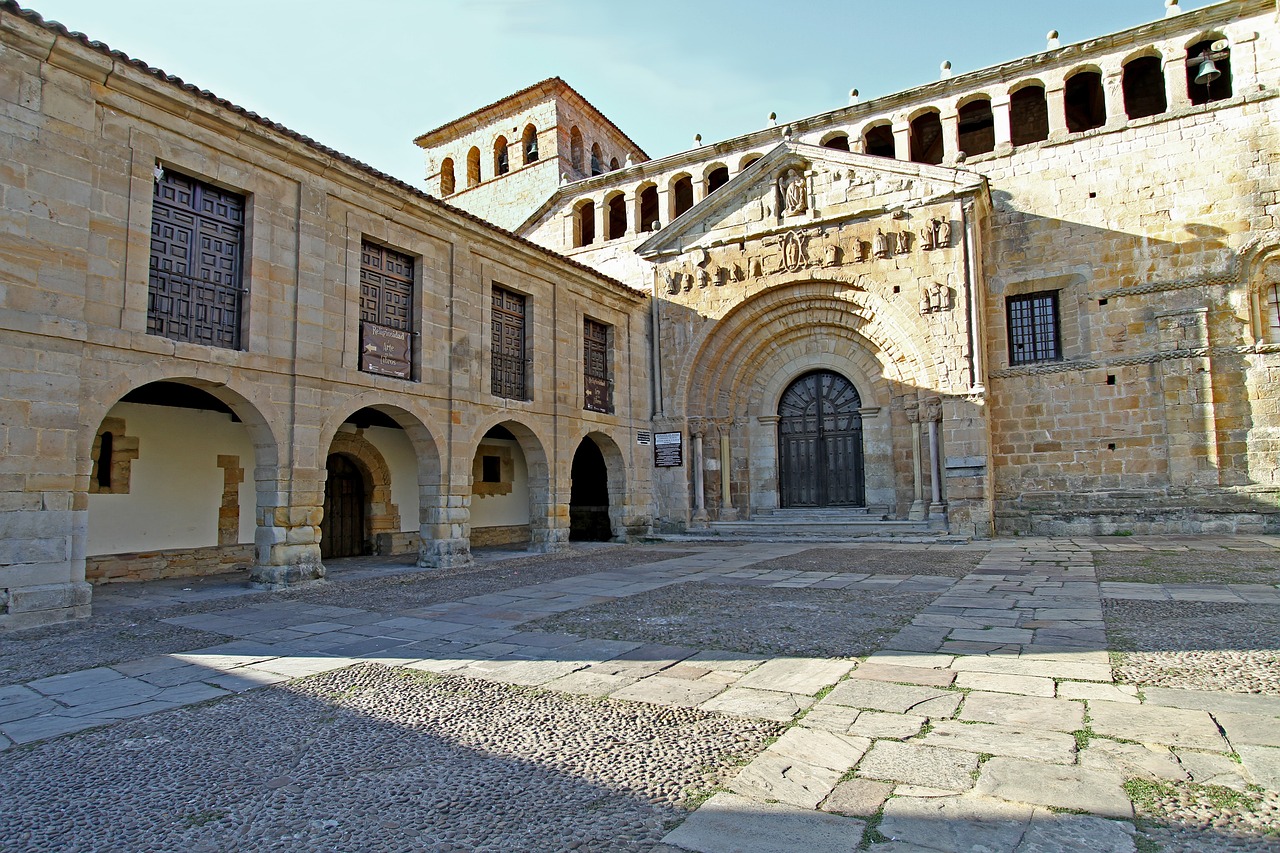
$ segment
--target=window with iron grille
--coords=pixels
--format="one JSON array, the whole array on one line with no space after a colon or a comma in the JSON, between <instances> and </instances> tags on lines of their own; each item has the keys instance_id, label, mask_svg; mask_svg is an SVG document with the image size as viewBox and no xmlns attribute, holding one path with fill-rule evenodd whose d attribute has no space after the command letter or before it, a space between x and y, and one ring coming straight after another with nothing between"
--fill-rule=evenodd
<instances>
[{"instance_id":1,"label":"window with iron grille","mask_svg":"<svg viewBox=\"0 0 1280 853\"><path fill-rule=\"evenodd\" d=\"M1274 343L1280 343L1280 284L1272 284L1263 289L1267 305L1267 340Z\"/></svg>"},{"instance_id":2,"label":"window with iron grille","mask_svg":"<svg viewBox=\"0 0 1280 853\"><path fill-rule=\"evenodd\" d=\"M167 338L232 349L240 349L245 201L244 197L166 169L155 185L151 231L147 332Z\"/></svg>"},{"instance_id":3,"label":"window with iron grille","mask_svg":"<svg viewBox=\"0 0 1280 853\"><path fill-rule=\"evenodd\" d=\"M1016 365L1044 361L1060 360L1061 356L1057 291L1048 291L1008 297L1007 301L1010 365Z\"/></svg>"},{"instance_id":4,"label":"window with iron grille","mask_svg":"<svg viewBox=\"0 0 1280 853\"><path fill-rule=\"evenodd\" d=\"M409 255L363 240L361 248L360 292L361 337L361 370L406 379L411 378L411 359L414 311L413 302L414 261Z\"/></svg>"},{"instance_id":5,"label":"window with iron grille","mask_svg":"<svg viewBox=\"0 0 1280 853\"><path fill-rule=\"evenodd\" d=\"M525 327L526 311L526 300L524 296L494 285L492 295L492 392L496 396L527 401Z\"/></svg>"},{"instance_id":6,"label":"window with iron grille","mask_svg":"<svg viewBox=\"0 0 1280 853\"><path fill-rule=\"evenodd\" d=\"M607 413L613 412L608 353L609 326L584 317L584 367L585 409L593 411Z\"/></svg>"}]
</instances>

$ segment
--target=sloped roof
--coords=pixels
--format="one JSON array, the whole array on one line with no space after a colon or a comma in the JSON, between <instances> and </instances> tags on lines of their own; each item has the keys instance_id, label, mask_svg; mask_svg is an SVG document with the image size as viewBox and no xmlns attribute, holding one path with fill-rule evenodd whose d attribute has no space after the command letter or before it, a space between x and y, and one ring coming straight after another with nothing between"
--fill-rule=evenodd
<instances>
[{"instance_id":1,"label":"sloped roof","mask_svg":"<svg viewBox=\"0 0 1280 853\"><path fill-rule=\"evenodd\" d=\"M269 130L296 141L317 152L340 162L419 200L442 209L449 213L567 265L590 274L603 282L632 294L647 296L647 292L636 289L593 268L558 253L435 197L399 179L357 159L324 145L316 140L187 82L98 41L94 40L55 21L47 21L37 12L19 6L16 0L0 0L0 12L14 15L96 52L133 67L169 85L174 86L189 94L241 116Z\"/></svg>"}]
</instances>

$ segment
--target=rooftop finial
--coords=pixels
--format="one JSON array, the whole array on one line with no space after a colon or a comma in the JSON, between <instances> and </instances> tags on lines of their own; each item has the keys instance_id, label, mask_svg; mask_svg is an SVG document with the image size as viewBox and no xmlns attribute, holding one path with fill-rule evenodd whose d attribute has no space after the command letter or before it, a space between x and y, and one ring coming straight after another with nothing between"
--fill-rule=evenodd
<instances>
[{"instance_id":1,"label":"rooftop finial","mask_svg":"<svg viewBox=\"0 0 1280 853\"><path fill-rule=\"evenodd\" d=\"M849 105L856 105L859 101L859 90L856 88L854 88L849 91Z\"/></svg>"},{"instance_id":2,"label":"rooftop finial","mask_svg":"<svg viewBox=\"0 0 1280 853\"><path fill-rule=\"evenodd\" d=\"M1059 32L1056 30L1051 30L1047 35L1047 49L1052 50L1060 47Z\"/></svg>"},{"instance_id":3,"label":"rooftop finial","mask_svg":"<svg viewBox=\"0 0 1280 853\"><path fill-rule=\"evenodd\" d=\"M768 117L768 127L775 127L777 123L777 116L776 112L771 112Z\"/></svg>"},{"instance_id":4,"label":"rooftop finial","mask_svg":"<svg viewBox=\"0 0 1280 853\"><path fill-rule=\"evenodd\" d=\"M791 140L793 135L793 129L791 125L787 125L784 130L783 136L785 140Z\"/></svg>"},{"instance_id":5,"label":"rooftop finial","mask_svg":"<svg viewBox=\"0 0 1280 853\"><path fill-rule=\"evenodd\" d=\"M940 66L940 79L949 79L952 75L952 63L948 60L942 62Z\"/></svg>"},{"instance_id":6,"label":"rooftop finial","mask_svg":"<svg viewBox=\"0 0 1280 853\"><path fill-rule=\"evenodd\" d=\"M702 136L700 133L695 135L694 139L694 143L693 147L700 147L702 143Z\"/></svg>"},{"instance_id":7,"label":"rooftop finial","mask_svg":"<svg viewBox=\"0 0 1280 853\"><path fill-rule=\"evenodd\" d=\"M1178 15L1183 11L1180 7L1179 0L1165 0L1165 16L1170 17Z\"/></svg>"}]
</instances>

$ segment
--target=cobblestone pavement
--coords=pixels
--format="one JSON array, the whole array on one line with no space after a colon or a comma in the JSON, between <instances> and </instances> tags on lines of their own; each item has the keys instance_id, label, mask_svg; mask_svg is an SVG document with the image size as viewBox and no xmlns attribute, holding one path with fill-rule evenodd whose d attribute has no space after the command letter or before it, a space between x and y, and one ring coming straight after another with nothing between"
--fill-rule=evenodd
<instances>
[{"instance_id":1,"label":"cobblestone pavement","mask_svg":"<svg viewBox=\"0 0 1280 853\"><path fill-rule=\"evenodd\" d=\"M1278 537L1015 539L963 546L758 544L605 547L558 557L518 557L443 576L406 575L406 566L366 563L311 591L252 595L213 580L98 591L103 619L36 633L47 671L60 648L73 665L77 640L105 641L111 652L71 670L0 686L0 850L470 850L833 851L1259 851L1280 849L1280 698L1272 689L1280 579L1266 563L1280 552ZM1163 584L1145 559L1190 554L1213 582L1201 583L1170 559L1173 582ZM23 674L7 658L23 633L0 642L15 681ZM841 647L838 616L844 608L850 627Z\"/></svg>"}]
</instances>

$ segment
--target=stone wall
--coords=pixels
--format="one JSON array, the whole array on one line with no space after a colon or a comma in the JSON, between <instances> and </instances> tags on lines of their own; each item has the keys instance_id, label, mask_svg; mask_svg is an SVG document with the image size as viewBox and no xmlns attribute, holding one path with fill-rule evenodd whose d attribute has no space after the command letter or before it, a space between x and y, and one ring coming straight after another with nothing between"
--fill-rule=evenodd
<instances>
[{"instance_id":1,"label":"stone wall","mask_svg":"<svg viewBox=\"0 0 1280 853\"><path fill-rule=\"evenodd\" d=\"M94 584L146 581L169 578L178 578L230 574L240 574L247 578L254 561L254 546L244 545L124 553L89 557L86 561L86 580Z\"/></svg>"}]
</instances>

